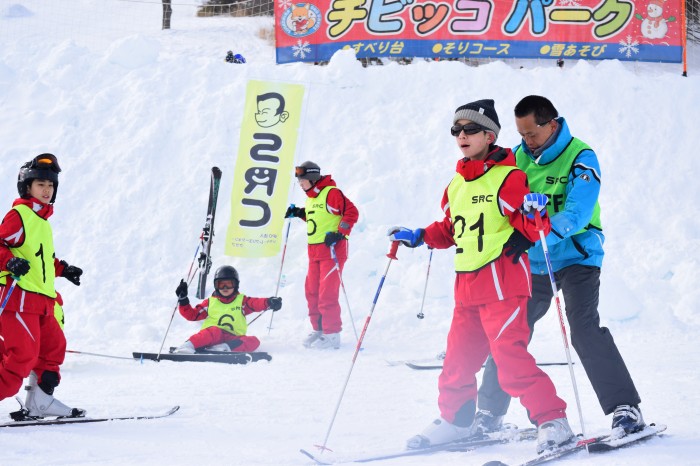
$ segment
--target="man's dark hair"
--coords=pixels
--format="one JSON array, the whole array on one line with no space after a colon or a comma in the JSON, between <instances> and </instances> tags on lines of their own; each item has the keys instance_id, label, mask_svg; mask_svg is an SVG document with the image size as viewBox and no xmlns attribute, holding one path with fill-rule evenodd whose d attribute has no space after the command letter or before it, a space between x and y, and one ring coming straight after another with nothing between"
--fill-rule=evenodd
<instances>
[{"instance_id":1,"label":"man's dark hair","mask_svg":"<svg viewBox=\"0 0 700 466\"><path fill-rule=\"evenodd\" d=\"M556 109L553 105L550 100L542 96L534 95L526 96L514 107L515 118L522 118L531 114L534 114L535 121L538 125L542 125L558 117L558 113Z\"/></svg>"},{"instance_id":2,"label":"man's dark hair","mask_svg":"<svg viewBox=\"0 0 700 466\"><path fill-rule=\"evenodd\" d=\"M271 92L256 96L258 104L262 101L270 99L277 99L279 104L275 114L275 115L279 115L285 111L285 101L284 97L280 94L275 92Z\"/></svg>"}]
</instances>

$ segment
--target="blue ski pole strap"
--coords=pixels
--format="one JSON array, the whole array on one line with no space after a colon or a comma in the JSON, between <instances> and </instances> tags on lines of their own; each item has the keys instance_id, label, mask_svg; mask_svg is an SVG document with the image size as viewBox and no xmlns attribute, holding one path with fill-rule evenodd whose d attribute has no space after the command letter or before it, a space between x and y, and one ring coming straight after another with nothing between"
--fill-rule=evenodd
<instances>
[{"instance_id":1,"label":"blue ski pole strap","mask_svg":"<svg viewBox=\"0 0 700 466\"><path fill-rule=\"evenodd\" d=\"M4 311L4 310L12 294L17 283L20 279L20 277L14 275L10 275L13 280L13 283L12 283L3 300L2 304L0 304L0 316Z\"/></svg>"}]
</instances>

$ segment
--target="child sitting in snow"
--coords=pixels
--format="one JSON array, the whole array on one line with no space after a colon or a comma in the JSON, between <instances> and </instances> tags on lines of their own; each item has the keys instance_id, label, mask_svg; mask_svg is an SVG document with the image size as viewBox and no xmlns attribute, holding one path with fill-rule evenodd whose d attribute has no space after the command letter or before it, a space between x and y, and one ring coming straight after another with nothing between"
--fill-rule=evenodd
<instances>
[{"instance_id":1,"label":"child sitting in snow","mask_svg":"<svg viewBox=\"0 0 700 466\"><path fill-rule=\"evenodd\" d=\"M246 336L247 326L246 315L271 309L276 311L282 308L282 297L259 298L249 297L239 293L239 277L237 271L232 266L222 266L215 272L214 285L215 290L210 298L206 299L195 307L191 306L188 297L188 290L187 283L182 279L176 290L178 298L180 314L186 319L192 321L204 320L200 332L193 335L182 345L176 349L174 353L190 354L195 353L196 349L203 348L214 351L252 352L260 346L260 341L256 336Z\"/></svg>"}]
</instances>

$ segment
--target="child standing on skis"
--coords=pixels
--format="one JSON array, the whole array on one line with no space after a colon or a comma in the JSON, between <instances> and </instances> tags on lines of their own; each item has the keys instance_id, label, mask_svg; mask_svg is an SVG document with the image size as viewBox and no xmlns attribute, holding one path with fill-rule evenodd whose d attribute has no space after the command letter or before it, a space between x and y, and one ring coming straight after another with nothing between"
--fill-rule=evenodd
<instances>
[{"instance_id":1,"label":"child standing on skis","mask_svg":"<svg viewBox=\"0 0 700 466\"><path fill-rule=\"evenodd\" d=\"M312 331L303 342L304 347L321 349L340 348L340 333L342 329L341 311L338 298L342 271L348 256L348 237L359 216L357 208L337 187L331 175L321 175L321 169L317 164L308 161L295 168L295 175L301 188L307 195L306 206L302 208L290 206L284 218L297 217L307 222L309 267L306 278L305 291ZM331 253L335 252L335 261Z\"/></svg>"},{"instance_id":2,"label":"child standing on skis","mask_svg":"<svg viewBox=\"0 0 700 466\"><path fill-rule=\"evenodd\" d=\"M411 230L402 226L390 229L390 238L412 248L426 243L430 247L441 249L455 246L455 306L442 373L439 378L439 406L441 417L433 422L420 434L409 439L408 448L420 448L457 441L475 434L474 422L477 393L476 375L490 352L497 364L499 379L505 391L521 400L532 422L538 426L537 452L563 444L574 438L565 414L566 403L557 396L555 387L549 377L537 367L534 359L527 350L530 331L527 322L527 300L531 293L531 278L526 253L515 262L504 254L504 247L519 232L534 242L539 238L535 216L541 217L542 227L547 234L551 226L545 208L546 196L529 192L526 174L517 168L512 151L495 145L500 127L493 100L480 100L459 107L455 112L451 132L463 156L457 163L456 173L444 193L441 206L445 217L424 229Z\"/></svg>"},{"instance_id":3,"label":"child standing on skis","mask_svg":"<svg viewBox=\"0 0 700 466\"><path fill-rule=\"evenodd\" d=\"M199 348L216 351L251 352L256 350L260 345L260 341L257 337L246 335L247 329L247 323L246 316L254 312L259 312L271 309L275 312L282 308L282 297L259 298L249 297L239 293L239 276L235 268L228 266L222 266L216 271L214 279L214 291L210 297L193 308L189 303L187 283L182 279L176 290L178 298L180 314L189 321L204 321L200 331L192 336L182 345L176 349L174 353L193 354Z\"/></svg>"},{"instance_id":4,"label":"child standing on skis","mask_svg":"<svg viewBox=\"0 0 700 466\"><path fill-rule=\"evenodd\" d=\"M80 286L81 269L55 258L52 231L48 219L52 214L58 186L58 175L61 171L55 156L51 154L41 154L20 167L17 183L18 197L0 225L0 302L8 300L0 318L5 354L0 365L0 400L17 394L25 377L29 376L28 392L24 408L16 414L15 418L54 416L83 416L85 411L68 407L52 396L60 381L60 368L65 356L66 342L65 337L54 315L56 295L54 277L61 276Z\"/></svg>"}]
</instances>

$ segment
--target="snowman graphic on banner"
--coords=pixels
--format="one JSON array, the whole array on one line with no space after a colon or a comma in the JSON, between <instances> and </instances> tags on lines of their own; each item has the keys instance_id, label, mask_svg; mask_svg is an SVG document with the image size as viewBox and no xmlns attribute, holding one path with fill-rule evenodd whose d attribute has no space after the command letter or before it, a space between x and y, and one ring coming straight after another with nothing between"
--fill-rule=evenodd
<instances>
[{"instance_id":1,"label":"snowman graphic on banner","mask_svg":"<svg viewBox=\"0 0 700 466\"><path fill-rule=\"evenodd\" d=\"M671 16L668 19L663 17L665 0L649 0L646 9L647 14L646 18L639 14L635 14L635 18L642 21L640 29L643 36L649 39L662 39L666 37L668 30L668 22L675 21L675 17Z\"/></svg>"}]
</instances>

